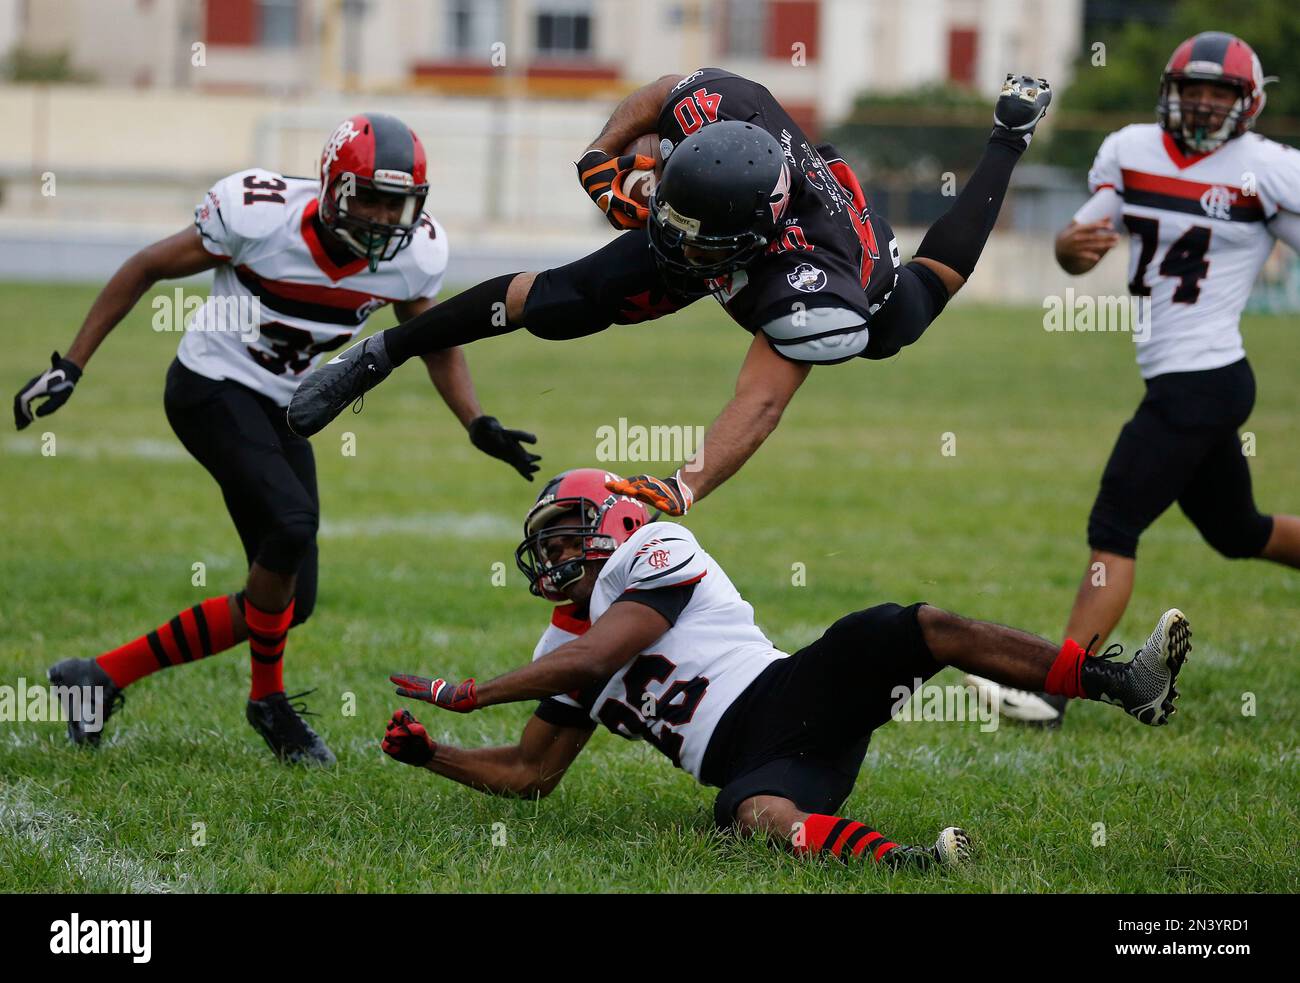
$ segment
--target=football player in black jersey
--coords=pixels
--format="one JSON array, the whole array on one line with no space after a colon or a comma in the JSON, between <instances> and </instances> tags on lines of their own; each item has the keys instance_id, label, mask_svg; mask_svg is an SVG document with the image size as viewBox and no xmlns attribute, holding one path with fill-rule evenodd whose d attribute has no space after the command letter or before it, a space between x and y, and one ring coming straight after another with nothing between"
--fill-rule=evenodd
<instances>
[{"instance_id":1,"label":"football player in black jersey","mask_svg":"<svg viewBox=\"0 0 1300 983\"><path fill-rule=\"evenodd\" d=\"M404 361L418 355L523 328L541 338L561 340L663 316L710 294L755 338L740 371L734 397L714 422L694 460L667 479L640 474L610 487L677 517L736 472L768 436L812 366L855 358L886 359L917 340L970 275L995 222L1010 176L1052 98L1046 80L1008 75L994 111L994 128L982 159L950 210L929 229L912 261L901 266L893 233L882 218L872 212L852 171L830 145L814 146L765 86L722 70L708 67L686 76L664 76L626 97L576 164L584 188L622 235L582 260L538 273L513 273L490 279L396 327L369 338L317 369L297 390L287 410L290 428L310 437ZM651 132L659 136L664 175L647 205L639 205L623 188L629 173L654 167L654 158L620 151Z\"/></svg>"}]
</instances>

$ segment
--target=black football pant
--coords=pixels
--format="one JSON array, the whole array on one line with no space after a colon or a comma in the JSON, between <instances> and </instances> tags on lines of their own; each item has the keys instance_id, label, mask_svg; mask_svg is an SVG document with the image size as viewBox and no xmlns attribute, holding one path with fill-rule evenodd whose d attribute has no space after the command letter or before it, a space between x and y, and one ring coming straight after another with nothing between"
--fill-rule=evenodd
<instances>
[{"instance_id":1,"label":"black football pant","mask_svg":"<svg viewBox=\"0 0 1300 983\"><path fill-rule=\"evenodd\" d=\"M816 814L836 814L853 789L873 731L886 723L919 686L942 669L931 653L918 619L921 602L905 607L890 602L847 615L832 624L820 638L788 657L772 662L727 709L710 739L701 768L701 781L721 788L715 803L715 823L723 829L732 826L739 806L750 797L765 794L787 798L803 811Z\"/></svg>"},{"instance_id":2,"label":"black football pant","mask_svg":"<svg viewBox=\"0 0 1300 983\"><path fill-rule=\"evenodd\" d=\"M1205 371L1170 373L1146 380L1146 394L1132 419L1124 425L1105 469L1088 524L1089 545L1094 549L1134 558L1141 533L1175 501L1212 547L1228 558L1258 557L1272 534L1273 518L1258 512L1253 496L1251 476L1237 431L1253 410L1256 383L1247 359L1224 367Z\"/></svg>"},{"instance_id":3,"label":"black football pant","mask_svg":"<svg viewBox=\"0 0 1300 983\"><path fill-rule=\"evenodd\" d=\"M297 574L293 624L301 624L311 615L317 594L319 501L313 451L310 442L288 430L284 409L269 399L235 382L207 379L174 360L168 372L164 400L168 421L186 449L217 481L250 565L254 560L267 569L284 575Z\"/></svg>"},{"instance_id":4,"label":"black football pant","mask_svg":"<svg viewBox=\"0 0 1300 983\"><path fill-rule=\"evenodd\" d=\"M525 306L522 323L531 334L549 340L567 340L593 334L615 324L630 324L662 317L681 309L700 297L671 292L659 271L645 229L622 233L598 250L574 262L537 274ZM871 359L889 358L917 340L943 309L949 295L937 275L923 265L912 262L900 267L898 281L888 301L870 320L870 340L863 357Z\"/></svg>"}]
</instances>

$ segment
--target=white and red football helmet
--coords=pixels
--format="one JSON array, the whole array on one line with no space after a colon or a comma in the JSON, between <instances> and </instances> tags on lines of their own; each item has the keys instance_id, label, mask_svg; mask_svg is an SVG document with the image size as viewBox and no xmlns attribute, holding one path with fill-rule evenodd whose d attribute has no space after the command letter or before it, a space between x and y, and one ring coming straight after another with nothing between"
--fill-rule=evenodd
<instances>
[{"instance_id":1,"label":"white and red football helmet","mask_svg":"<svg viewBox=\"0 0 1300 983\"><path fill-rule=\"evenodd\" d=\"M548 481L525 518L523 540L516 549L516 563L529 581L531 594L553 601L567 601L562 589L583 577L586 561L606 559L639 528L650 520L643 503L632 498L610 492L605 486L606 481L619 479L618 475L594 467L566 471ZM555 565L548 559L546 545L550 539L582 537L582 553Z\"/></svg>"},{"instance_id":2,"label":"white and red football helmet","mask_svg":"<svg viewBox=\"0 0 1300 983\"><path fill-rule=\"evenodd\" d=\"M1188 152L1205 153L1216 149L1228 140L1243 134L1253 126L1266 101L1264 87L1271 79L1264 76L1259 58L1247 43L1232 34L1211 31L1201 33L1184 41L1176 48L1161 76L1157 113L1160 126ZM1220 124L1211 129L1213 118L1223 111L1207 103L1190 104L1182 96L1181 87L1184 82L1211 82L1232 86L1238 93L1237 101Z\"/></svg>"},{"instance_id":3,"label":"white and red football helmet","mask_svg":"<svg viewBox=\"0 0 1300 983\"><path fill-rule=\"evenodd\" d=\"M387 114L369 113L353 116L338 125L325 144L320 159L319 217L324 225L337 235L351 250L369 261L372 272L380 261L390 260L412 240L428 191L426 155L418 137L406 124ZM406 198L398 221L395 225L367 219L350 212L349 199L363 189Z\"/></svg>"}]
</instances>

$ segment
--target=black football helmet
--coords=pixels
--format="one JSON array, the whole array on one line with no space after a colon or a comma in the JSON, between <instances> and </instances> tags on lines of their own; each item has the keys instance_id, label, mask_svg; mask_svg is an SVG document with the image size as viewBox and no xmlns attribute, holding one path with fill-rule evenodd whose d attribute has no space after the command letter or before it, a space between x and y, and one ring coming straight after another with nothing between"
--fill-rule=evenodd
<instances>
[{"instance_id":1,"label":"black football helmet","mask_svg":"<svg viewBox=\"0 0 1300 983\"><path fill-rule=\"evenodd\" d=\"M649 202L649 237L660 269L678 276L705 279L727 276L757 258L774 239L791 194L791 174L781 145L769 132L743 121L721 121L704 127L681 142L669 155L662 176ZM706 251L709 255L695 261L686 258L685 247Z\"/></svg>"}]
</instances>

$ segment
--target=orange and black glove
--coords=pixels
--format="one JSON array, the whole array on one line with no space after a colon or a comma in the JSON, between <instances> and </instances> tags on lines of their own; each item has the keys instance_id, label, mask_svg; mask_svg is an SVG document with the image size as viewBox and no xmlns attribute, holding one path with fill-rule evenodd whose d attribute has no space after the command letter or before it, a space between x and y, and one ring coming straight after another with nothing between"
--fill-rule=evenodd
<instances>
[{"instance_id":1,"label":"orange and black glove","mask_svg":"<svg viewBox=\"0 0 1300 983\"><path fill-rule=\"evenodd\" d=\"M469 712L477 708L476 681L472 678L456 685L442 678L435 679L409 674L391 674L389 680L397 686L396 692L400 696L421 700L455 712Z\"/></svg>"},{"instance_id":2,"label":"orange and black glove","mask_svg":"<svg viewBox=\"0 0 1300 983\"><path fill-rule=\"evenodd\" d=\"M665 479L647 475L636 475L626 479L613 479L606 482L606 488L615 493L635 498L670 516L684 516L693 503L694 495L683 479L680 470L673 476Z\"/></svg>"},{"instance_id":3,"label":"orange and black glove","mask_svg":"<svg viewBox=\"0 0 1300 983\"><path fill-rule=\"evenodd\" d=\"M624 193L622 187L624 178L633 170L654 170L654 159L646 155L630 154L614 157L602 150L592 149L575 163L582 187L601 210L614 228L620 230L644 228L649 218L648 206L639 204Z\"/></svg>"},{"instance_id":4,"label":"orange and black glove","mask_svg":"<svg viewBox=\"0 0 1300 983\"><path fill-rule=\"evenodd\" d=\"M416 766L423 766L433 757L436 746L421 723L405 708L395 711L386 728L385 736L381 744L382 750L391 757L398 761Z\"/></svg>"}]
</instances>

